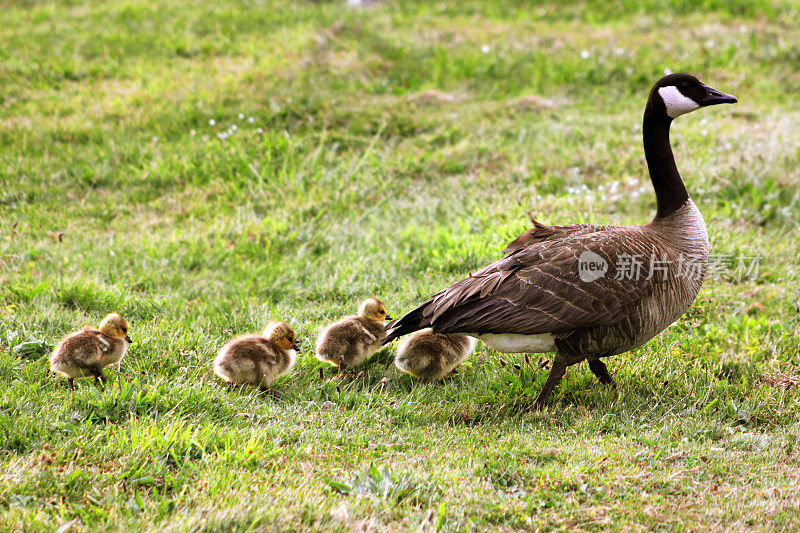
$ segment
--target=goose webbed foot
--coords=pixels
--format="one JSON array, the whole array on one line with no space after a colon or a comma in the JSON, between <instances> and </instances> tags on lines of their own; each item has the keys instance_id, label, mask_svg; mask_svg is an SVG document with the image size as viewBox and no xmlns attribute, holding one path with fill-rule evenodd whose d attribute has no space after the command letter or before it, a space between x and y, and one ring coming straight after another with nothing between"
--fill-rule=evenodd
<instances>
[{"instance_id":1,"label":"goose webbed foot","mask_svg":"<svg viewBox=\"0 0 800 533\"><path fill-rule=\"evenodd\" d=\"M95 377L95 383L98 388L104 387L106 380L105 376L100 368L95 367L90 369L91 374Z\"/></svg>"},{"instance_id":2,"label":"goose webbed foot","mask_svg":"<svg viewBox=\"0 0 800 533\"><path fill-rule=\"evenodd\" d=\"M282 399L281 394L275 390L269 387L263 385L259 387L259 388L262 395L269 397L273 399L278 400Z\"/></svg>"},{"instance_id":3,"label":"goose webbed foot","mask_svg":"<svg viewBox=\"0 0 800 533\"><path fill-rule=\"evenodd\" d=\"M437 378L439 379L431 377L430 382L436 382L443 383L451 380L457 377L459 373L458 368L454 368L448 372L445 375L437 374L442 377Z\"/></svg>"},{"instance_id":4,"label":"goose webbed foot","mask_svg":"<svg viewBox=\"0 0 800 533\"><path fill-rule=\"evenodd\" d=\"M609 373L606 365L602 361L598 359L599 360L593 360L588 362L590 369L602 384L611 386L612 388L616 388L616 383L612 376Z\"/></svg>"},{"instance_id":5,"label":"goose webbed foot","mask_svg":"<svg viewBox=\"0 0 800 533\"><path fill-rule=\"evenodd\" d=\"M441 373L433 372L424 374L419 376L419 383L422 384L434 386L440 386L445 384L449 381L458 376L458 372L455 368L448 373L443 375Z\"/></svg>"}]
</instances>

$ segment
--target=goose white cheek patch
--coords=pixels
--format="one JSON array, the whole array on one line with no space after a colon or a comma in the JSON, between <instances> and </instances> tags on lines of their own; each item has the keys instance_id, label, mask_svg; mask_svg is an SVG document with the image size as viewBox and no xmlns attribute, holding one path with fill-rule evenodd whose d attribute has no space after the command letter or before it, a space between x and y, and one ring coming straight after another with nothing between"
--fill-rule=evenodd
<instances>
[{"instance_id":1,"label":"goose white cheek patch","mask_svg":"<svg viewBox=\"0 0 800 533\"><path fill-rule=\"evenodd\" d=\"M658 89L658 92L662 99L665 105L667 114L672 118L675 118L686 113L696 110L700 107L695 101L685 96L674 86L667 86Z\"/></svg>"}]
</instances>

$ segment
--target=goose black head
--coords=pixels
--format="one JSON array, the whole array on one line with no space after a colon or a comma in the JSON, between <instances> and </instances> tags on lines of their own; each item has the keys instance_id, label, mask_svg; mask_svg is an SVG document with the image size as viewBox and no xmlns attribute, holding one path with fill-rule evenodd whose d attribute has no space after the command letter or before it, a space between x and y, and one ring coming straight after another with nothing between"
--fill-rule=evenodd
<instances>
[{"instance_id":1,"label":"goose black head","mask_svg":"<svg viewBox=\"0 0 800 533\"><path fill-rule=\"evenodd\" d=\"M660 111L673 119L679 116L703 107L725 103L737 103L737 98L717 90L704 84L692 75L683 73L674 73L663 77L655 84L651 92L649 100L654 109Z\"/></svg>"}]
</instances>

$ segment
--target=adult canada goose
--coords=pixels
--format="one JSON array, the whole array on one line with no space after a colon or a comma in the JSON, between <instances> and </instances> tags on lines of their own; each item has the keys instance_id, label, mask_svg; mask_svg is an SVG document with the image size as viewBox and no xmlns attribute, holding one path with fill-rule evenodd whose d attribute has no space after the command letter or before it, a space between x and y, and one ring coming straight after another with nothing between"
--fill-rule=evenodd
<instances>
[{"instance_id":1,"label":"adult canada goose","mask_svg":"<svg viewBox=\"0 0 800 533\"><path fill-rule=\"evenodd\" d=\"M50 357L51 371L67 376L70 389L74 390L74 378L94 376L97 382L104 381L103 367L120 362L132 340L128 334L128 325L124 318L117 313L111 313L102 320L98 329L87 325L81 330L69 334L59 341Z\"/></svg>"},{"instance_id":2,"label":"adult canada goose","mask_svg":"<svg viewBox=\"0 0 800 533\"><path fill-rule=\"evenodd\" d=\"M477 337L495 350L508 353L555 352L552 369L534 405L541 407L564 375L567 367L585 360L602 384L615 384L601 358L621 353L642 345L683 315L697 296L708 264L708 237L703 217L688 195L674 160L668 135L672 119L702 107L738 101L734 97L707 86L689 74L671 74L660 79L650 92L643 118L644 151L657 202L656 217L647 225L627 226L581 224L550 226L537 223L504 249L505 256L437 294L392 324L393 329L383 343L428 326L438 333L461 333Z\"/></svg>"}]
</instances>

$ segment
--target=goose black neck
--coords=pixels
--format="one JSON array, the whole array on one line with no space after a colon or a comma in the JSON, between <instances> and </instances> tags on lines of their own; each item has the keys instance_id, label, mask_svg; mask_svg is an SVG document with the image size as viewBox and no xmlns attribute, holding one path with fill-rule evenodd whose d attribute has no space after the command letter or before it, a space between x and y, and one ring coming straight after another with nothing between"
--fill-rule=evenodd
<instances>
[{"instance_id":1,"label":"goose black neck","mask_svg":"<svg viewBox=\"0 0 800 533\"><path fill-rule=\"evenodd\" d=\"M654 188L657 202L657 208L656 219L667 217L685 204L689 197L676 165L670 144L669 131L672 119L664 113L654 110L649 103L645 111L643 123L643 138L645 155L651 180Z\"/></svg>"}]
</instances>

